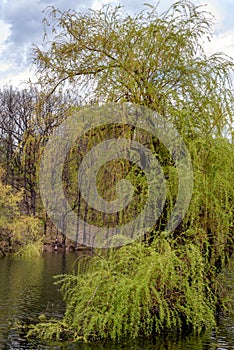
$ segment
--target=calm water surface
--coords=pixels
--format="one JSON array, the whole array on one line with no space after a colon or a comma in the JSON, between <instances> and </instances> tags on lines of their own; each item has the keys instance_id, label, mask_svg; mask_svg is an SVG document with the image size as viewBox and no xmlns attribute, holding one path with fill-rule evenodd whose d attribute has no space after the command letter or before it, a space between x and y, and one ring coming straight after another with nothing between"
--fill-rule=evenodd
<instances>
[{"instance_id":1,"label":"calm water surface","mask_svg":"<svg viewBox=\"0 0 234 350\"><path fill-rule=\"evenodd\" d=\"M36 340L33 344L24 339L16 326L17 323L24 323L35 322L42 313L49 317L61 318L64 310L64 307L58 287L53 284L54 282L53 276L57 274L66 273L72 270L77 257L75 253L64 254L60 253L47 253L41 257L26 259L8 257L0 259L0 349L11 350L41 349L98 350L152 350L230 350L234 350L234 318L225 319L221 320L217 331L209 332L199 337L189 336L182 339L171 338L165 339L157 339L154 343L150 342L124 343L119 345L105 344L95 344L91 345L66 343L65 344L57 343L43 344ZM226 277L233 281L234 277L230 275Z\"/></svg>"}]
</instances>

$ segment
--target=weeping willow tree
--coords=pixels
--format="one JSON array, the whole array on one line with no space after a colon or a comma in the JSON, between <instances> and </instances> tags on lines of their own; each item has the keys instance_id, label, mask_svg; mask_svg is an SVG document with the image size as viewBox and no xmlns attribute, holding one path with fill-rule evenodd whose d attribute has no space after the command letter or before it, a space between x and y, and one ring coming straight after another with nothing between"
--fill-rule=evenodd
<instances>
[{"instance_id":1,"label":"weeping willow tree","mask_svg":"<svg viewBox=\"0 0 234 350\"><path fill-rule=\"evenodd\" d=\"M128 102L148 107L173 124L183 137L192 158L194 173L194 188L191 203L184 219L169 237L162 236L162 232L175 201L178 182L175 166L158 140L145 136L146 145L158 156L169 181L166 209L151 233L149 241L136 243L110 252L108 257L98 257L92 260L85 272L61 277L62 288L67 306L64 319L34 326L31 331L45 338L59 337L66 334L76 340L114 339L119 340L125 337L151 336L166 330L183 330L186 326L197 332L214 325L217 308L221 305L217 275L228 262L233 252L233 206L234 192L232 184L234 153L232 139L233 89L230 75L234 61L222 54L206 55L203 46L204 41L211 38L213 20L211 15L188 1L181 0L172 5L168 11L159 15L156 8L150 5L134 16L126 14L123 8L107 6L98 11L79 13L72 11L63 13L53 8L48 13L45 22L52 31L44 36L53 35L43 48L34 47L34 57L38 70L39 80L47 89L47 93L52 94L58 88L69 83L83 93L87 90L89 103ZM105 138L104 130L95 130L95 136L87 135L91 146ZM142 179L142 174L135 176L135 169L128 164L128 175L131 180ZM114 183L113 173L121 170L121 164L108 173ZM136 130L129 130L125 127L124 136L131 135ZM106 186L105 180L99 190L105 192Z\"/></svg>"}]
</instances>

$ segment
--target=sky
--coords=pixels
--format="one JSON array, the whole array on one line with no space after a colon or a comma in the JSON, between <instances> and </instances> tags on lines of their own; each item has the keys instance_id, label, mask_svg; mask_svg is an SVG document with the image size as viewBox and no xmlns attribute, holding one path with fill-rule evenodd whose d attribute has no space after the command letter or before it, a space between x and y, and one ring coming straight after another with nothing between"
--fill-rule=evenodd
<instances>
[{"instance_id":1,"label":"sky","mask_svg":"<svg viewBox=\"0 0 234 350\"><path fill-rule=\"evenodd\" d=\"M132 13L138 12L142 9L145 2L155 5L159 2L156 0L119 0L53 0L0 0L0 88L7 85L23 87L25 82L29 79L35 82L34 67L32 64L32 57L31 50L33 44L40 45L43 39L44 31L42 20L44 16L43 11L47 6L53 6L63 11L73 9L84 12L90 8L97 9L103 4L111 3L115 4L119 3L124 6L126 11ZM205 44L205 49L208 54L216 52L222 52L234 59L234 0L192 0L196 5L205 4L207 10L211 12L215 17L215 26L212 41ZM164 11L177 0L161 0L158 6L159 13Z\"/></svg>"}]
</instances>

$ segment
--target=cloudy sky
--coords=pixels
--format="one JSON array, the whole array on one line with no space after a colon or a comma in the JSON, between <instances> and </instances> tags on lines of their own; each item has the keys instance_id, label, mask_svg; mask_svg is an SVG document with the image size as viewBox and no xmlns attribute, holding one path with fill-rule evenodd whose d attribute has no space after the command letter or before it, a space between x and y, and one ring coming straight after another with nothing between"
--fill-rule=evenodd
<instances>
[{"instance_id":1,"label":"cloudy sky","mask_svg":"<svg viewBox=\"0 0 234 350\"><path fill-rule=\"evenodd\" d=\"M79 11L83 11L89 8L97 8L106 3L121 3L130 12L138 12L143 6L145 2L155 5L159 2L156 0L102 0L104 1L96 0L0 0L0 88L4 85L23 86L22 83L29 78L33 79L33 68L30 62L31 55L30 49L34 43L38 45L42 43L43 35L43 26L42 22L43 14L43 10L48 6L54 6L62 10L75 9ZM207 9L212 12L216 19L216 23L213 40L206 46L207 52L223 52L234 58L234 0L192 0L197 4L207 4ZM165 10L176 0L161 0L158 8L160 12Z\"/></svg>"}]
</instances>

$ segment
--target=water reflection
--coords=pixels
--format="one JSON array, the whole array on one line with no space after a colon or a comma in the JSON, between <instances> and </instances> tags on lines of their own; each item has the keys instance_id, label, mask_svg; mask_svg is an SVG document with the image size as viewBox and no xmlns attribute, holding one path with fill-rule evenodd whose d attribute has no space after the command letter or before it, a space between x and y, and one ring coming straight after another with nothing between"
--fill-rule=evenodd
<instances>
[{"instance_id":1,"label":"water reflection","mask_svg":"<svg viewBox=\"0 0 234 350\"><path fill-rule=\"evenodd\" d=\"M44 344L37 341L34 343L27 342L22 336L16 326L17 322L33 322L38 320L39 315L44 314L49 317L53 317L57 318L62 317L64 307L58 287L53 284L54 280L53 275L69 272L74 267L74 263L77 259L77 253L64 254L60 253L48 253L41 257L37 257L29 259L16 259L11 257L7 257L0 260L0 349L13 350L41 349L95 350L152 350L234 350L234 318L224 319L220 322L218 329L212 333L208 332L199 337L189 336L183 338L169 337L157 339L153 342L139 341L134 343L126 341L119 345L109 344L78 344L66 343L62 344L54 343Z\"/></svg>"},{"instance_id":2,"label":"water reflection","mask_svg":"<svg viewBox=\"0 0 234 350\"><path fill-rule=\"evenodd\" d=\"M7 338L11 340L12 344L11 349L21 349L17 345L19 334L16 325L19 322L23 323L38 320L39 315L43 313L48 316L57 318L62 316L64 305L58 287L53 285L54 281L53 276L57 274L68 272L76 258L76 254L58 254L46 254L42 257L37 257L26 259L7 257L1 259L0 264L0 349L5 343Z\"/></svg>"}]
</instances>

